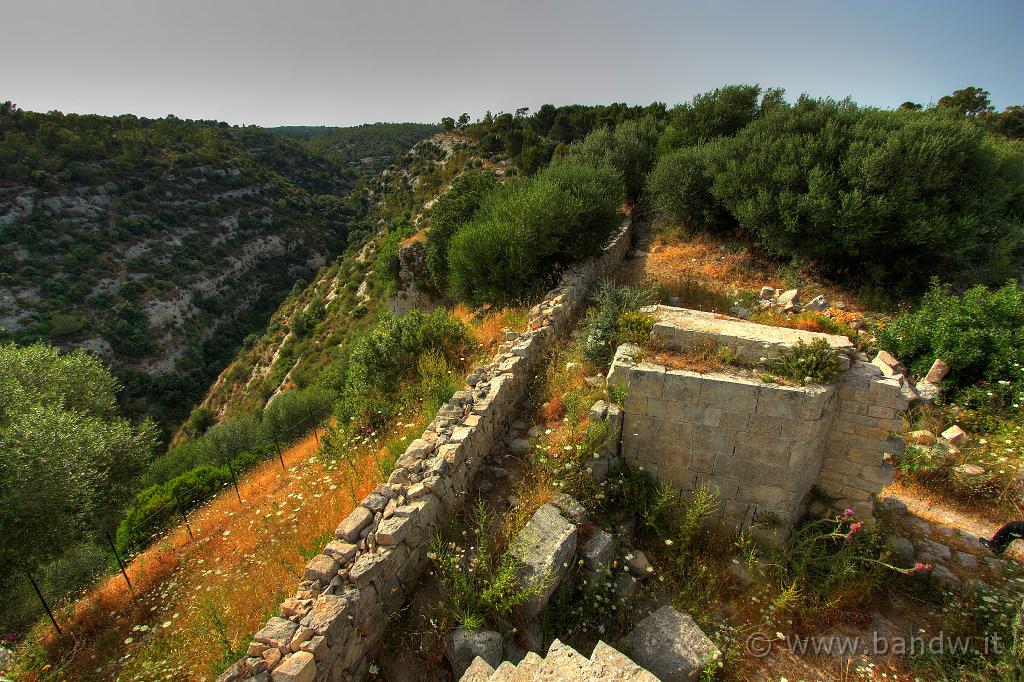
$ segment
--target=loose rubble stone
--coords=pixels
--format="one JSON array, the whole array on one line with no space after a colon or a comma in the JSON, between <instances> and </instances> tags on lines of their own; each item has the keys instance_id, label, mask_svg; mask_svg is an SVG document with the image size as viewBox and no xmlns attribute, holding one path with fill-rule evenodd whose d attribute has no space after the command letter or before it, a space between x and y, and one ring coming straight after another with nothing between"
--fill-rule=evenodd
<instances>
[{"instance_id":1,"label":"loose rubble stone","mask_svg":"<svg viewBox=\"0 0 1024 682\"><path fill-rule=\"evenodd\" d=\"M822 295L819 295L803 306L804 310L810 310L820 312L826 310L829 306L828 300Z\"/></svg>"},{"instance_id":2,"label":"loose rubble stone","mask_svg":"<svg viewBox=\"0 0 1024 682\"><path fill-rule=\"evenodd\" d=\"M962 428L957 425L953 425L944 431L941 435L950 445L959 446L965 444L967 440L967 433Z\"/></svg>"},{"instance_id":3,"label":"loose rubble stone","mask_svg":"<svg viewBox=\"0 0 1024 682\"><path fill-rule=\"evenodd\" d=\"M565 518L576 524L583 523L586 519L587 513L585 507L572 497L564 493L558 493L552 497L550 504L557 508Z\"/></svg>"},{"instance_id":4,"label":"loose rubble stone","mask_svg":"<svg viewBox=\"0 0 1024 682\"><path fill-rule=\"evenodd\" d=\"M532 518L513 540L508 551L522 563L516 580L520 588L526 588L546 579L547 583L543 590L531 596L522 607L522 613L527 617L536 617L544 608L567 571L576 551L577 530L575 525L566 520L554 505L546 504L539 508Z\"/></svg>"},{"instance_id":5,"label":"loose rubble stone","mask_svg":"<svg viewBox=\"0 0 1024 682\"><path fill-rule=\"evenodd\" d=\"M789 308L791 309L799 305L800 301L800 293L798 289L792 289L786 291L777 297L777 304L784 309Z\"/></svg>"},{"instance_id":6,"label":"loose rubble stone","mask_svg":"<svg viewBox=\"0 0 1024 682\"><path fill-rule=\"evenodd\" d=\"M465 673L475 659L479 657L493 668L501 664L503 648L501 635L496 632L484 630L475 630L455 629L448 634L445 655L457 679Z\"/></svg>"},{"instance_id":7,"label":"loose rubble stone","mask_svg":"<svg viewBox=\"0 0 1024 682\"><path fill-rule=\"evenodd\" d=\"M615 541L613 536L608 532L598 529L582 547L579 553L585 567L590 570L599 573L604 573L610 566L615 554Z\"/></svg>"},{"instance_id":8,"label":"loose rubble stone","mask_svg":"<svg viewBox=\"0 0 1024 682\"><path fill-rule=\"evenodd\" d=\"M760 289L759 299L764 300L773 300L775 297L775 289L771 287L765 286Z\"/></svg>"},{"instance_id":9,"label":"loose rubble stone","mask_svg":"<svg viewBox=\"0 0 1024 682\"><path fill-rule=\"evenodd\" d=\"M947 375L950 368L945 362L940 359L936 358L924 379L926 381L933 384L939 384L945 377Z\"/></svg>"},{"instance_id":10,"label":"loose rubble stone","mask_svg":"<svg viewBox=\"0 0 1024 682\"><path fill-rule=\"evenodd\" d=\"M524 438L518 438L513 440L509 444L509 451L514 454L520 455L529 453L531 448L528 440Z\"/></svg>"},{"instance_id":11,"label":"loose rubble stone","mask_svg":"<svg viewBox=\"0 0 1024 682\"><path fill-rule=\"evenodd\" d=\"M932 582L941 587L948 587L955 588L960 586L961 582L960 578L945 566L941 564L934 564L930 576Z\"/></svg>"},{"instance_id":12,"label":"loose rubble stone","mask_svg":"<svg viewBox=\"0 0 1024 682\"><path fill-rule=\"evenodd\" d=\"M622 640L623 649L634 661L664 682L679 682L696 680L704 668L721 657L721 652L700 629L689 615L681 613L669 606L663 606L640 622L634 630Z\"/></svg>"},{"instance_id":13,"label":"loose rubble stone","mask_svg":"<svg viewBox=\"0 0 1024 682\"><path fill-rule=\"evenodd\" d=\"M735 583L743 590L753 584L754 579L747 567L746 563L737 559L732 559L728 565L726 571Z\"/></svg>"},{"instance_id":14,"label":"loose rubble stone","mask_svg":"<svg viewBox=\"0 0 1024 682\"><path fill-rule=\"evenodd\" d=\"M597 400L590 409L588 414L590 419L593 421L599 421L604 419L607 413L608 405L604 400Z\"/></svg>"},{"instance_id":15,"label":"loose rubble stone","mask_svg":"<svg viewBox=\"0 0 1024 682\"><path fill-rule=\"evenodd\" d=\"M632 550L627 563L630 573L639 578L645 578L653 573L653 568L648 558L644 552L640 550Z\"/></svg>"},{"instance_id":16,"label":"loose rubble stone","mask_svg":"<svg viewBox=\"0 0 1024 682\"><path fill-rule=\"evenodd\" d=\"M895 535L890 538L890 548L899 567L908 567L914 564L915 552L914 547L910 540L903 536Z\"/></svg>"},{"instance_id":17,"label":"loose rubble stone","mask_svg":"<svg viewBox=\"0 0 1024 682\"><path fill-rule=\"evenodd\" d=\"M935 434L927 430L916 430L905 433L904 436L904 441L907 443L916 445L929 446L934 444L936 440Z\"/></svg>"},{"instance_id":18,"label":"loose rubble stone","mask_svg":"<svg viewBox=\"0 0 1024 682\"><path fill-rule=\"evenodd\" d=\"M298 629L299 625L286 619L278 617L272 617L267 622L254 636L255 641L275 648L284 650L287 649L295 633Z\"/></svg>"},{"instance_id":19,"label":"loose rubble stone","mask_svg":"<svg viewBox=\"0 0 1024 682\"><path fill-rule=\"evenodd\" d=\"M307 564L304 571L304 577L308 580L317 580L322 584L328 584L337 573L339 566L338 562L331 557L325 554L321 554L314 557Z\"/></svg>"}]
</instances>

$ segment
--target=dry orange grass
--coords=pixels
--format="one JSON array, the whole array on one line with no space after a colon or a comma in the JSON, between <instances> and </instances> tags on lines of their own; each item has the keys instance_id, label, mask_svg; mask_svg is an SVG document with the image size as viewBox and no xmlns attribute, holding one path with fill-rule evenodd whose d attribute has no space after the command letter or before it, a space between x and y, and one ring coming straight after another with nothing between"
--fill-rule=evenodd
<instances>
[{"instance_id":1,"label":"dry orange grass","mask_svg":"<svg viewBox=\"0 0 1024 682\"><path fill-rule=\"evenodd\" d=\"M482 350L489 352L494 350L504 339L505 330L520 331L526 326L528 309L521 307L509 307L497 309L492 309L488 304L474 311L463 303L459 303L452 309L451 316L466 325L475 340L480 346Z\"/></svg>"},{"instance_id":2,"label":"dry orange grass","mask_svg":"<svg viewBox=\"0 0 1024 682\"><path fill-rule=\"evenodd\" d=\"M195 541L179 526L129 564L128 572L139 597L133 600L119 573L100 583L75 605L58 615L67 634L59 640L41 625L36 631L50 666L29 672L25 679L40 679L209 680L241 654L253 633L296 586L308 557L317 552L339 522L380 480L377 463L387 452L387 442L423 425L418 418L388 433L354 442L347 461L329 461L320 456L317 440L310 434L285 452L285 472L276 458L264 463L240 482L241 504L231 487L189 517Z\"/></svg>"}]
</instances>

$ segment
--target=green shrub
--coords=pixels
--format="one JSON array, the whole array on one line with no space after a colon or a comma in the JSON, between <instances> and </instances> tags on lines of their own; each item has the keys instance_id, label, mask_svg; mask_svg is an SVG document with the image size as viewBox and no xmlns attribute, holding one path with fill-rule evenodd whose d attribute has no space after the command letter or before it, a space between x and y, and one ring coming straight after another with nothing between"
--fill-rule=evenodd
<instances>
[{"instance_id":1,"label":"green shrub","mask_svg":"<svg viewBox=\"0 0 1024 682\"><path fill-rule=\"evenodd\" d=\"M561 246L558 236L577 232L583 208L572 195L551 179L537 178L505 186L493 195L474 220L454 235L449 246L450 288L459 299L475 304L485 302L504 303L536 290L548 273Z\"/></svg>"},{"instance_id":2,"label":"green shrub","mask_svg":"<svg viewBox=\"0 0 1024 682\"><path fill-rule=\"evenodd\" d=\"M402 317L384 315L375 327L356 342L347 360L344 388L339 407L339 415L343 420L381 424L402 408L401 404L411 396L399 395L402 390L410 387L418 379L419 361L424 354L432 351L441 354L451 366L466 353L471 341L462 323L448 316L444 310L439 309L429 314L413 311Z\"/></svg>"},{"instance_id":3,"label":"green shrub","mask_svg":"<svg viewBox=\"0 0 1024 682\"><path fill-rule=\"evenodd\" d=\"M839 365L835 350L821 337L806 345L801 339L797 346L784 349L778 357L768 358L761 362L763 367L773 374L800 383L816 383L827 384L834 383L839 371Z\"/></svg>"},{"instance_id":4,"label":"green shrub","mask_svg":"<svg viewBox=\"0 0 1024 682\"><path fill-rule=\"evenodd\" d=\"M735 223L718 200L710 193L714 178L706 162L710 147L686 147L663 156L647 178L647 192L652 206L657 213L664 217L691 227L715 230L730 226Z\"/></svg>"},{"instance_id":5,"label":"green shrub","mask_svg":"<svg viewBox=\"0 0 1024 682\"><path fill-rule=\"evenodd\" d=\"M1000 382L1017 378L1024 351L1024 291L1012 282L994 291L977 285L958 297L934 281L916 310L899 316L878 333L878 345L902 361L912 375L923 376L935 358L941 358L951 369L942 384L960 393L977 382L985 381L994 386L987 391L999 390Z\"/></svg>"},{"instance_id":6,"label":"green shrub","mask_svg":"<svg viewBox=\"0 0 1024 682\"><path fill-rule=\"evenodd\" d=\"M587 312L583 326L586 342L584 353L588 360L600 366L607 366L618 346L623 343L630 342L636 343L650 334L647 316L631 315L643 307L655 303L657 299L655 290L647 285L619 287L609 279L601 283L595 296L596 306ZM647 333L643 336L644 328Z\"/></svg>"},{"instance_id":7,"label":"green shrub","mask_svg":"<svg viewBox=\"0 0 1024 682\"><path fill-rule=\"evenodd\" d=\"M430 216L427 246L427 265L434 285L438 290L442 290L447 286L448 268L447 253L451 237L464 225L470 221L485 199L498 185L496 177L491 172L467 172L456 178L449 189L430 210Z\"/></svg>"},{"instance_id":8,"label":"green shrub","mask_svg":"<svg viewBox=\"0 0 1024 682\"><path fill-rule=\"evenodd\" d=\"M608 163L592 164L573 157L563 157L553 163L538 175L539 181L550 181L573 198L575 206L579 209L574 221L565 224L557 234L558 250L553 256L561 262L574 262L596 254L607 241L612 232L622 221L623 216L618 212L623 196L623 185L620 174Z\"/></svg>"},{"instance_id":9,"label":"green shrub","mask_svg":"<svg viewBox=\"0 0 1024 682\"><path fill-rule=\"evenodd\" d=\"M624 186L625 196L633 202L639 198L646 177L656 161L659 136L658 125L651 116L638 119L624 122L612 128L602 127L592 132L583 140L570 146L564 158L573 158L595 167L608 165L616 170Z\"/></svg>"},{"instance_id":10,"label":"green shrub","mask_svg":"<svg viewBox=\"0 0 1024 682\"><path fill-rule=\"evenodd\" d=\"M621 343L645 344L649 339L655 323L654 317L650 314L634 310L623 312L618 321L618 335Z\"/></svg>"},{"instance_id":11,"label":"green shrub","mask_svg":"<svg viewBox=\"0 0 1024 682\"><path fill-rule=\"evenodd\" d=\"M514 609L545 588L549 579L545 576L524 588L519 586L518 575L520 563L512 554L496 552L492 517L482 500L473 510L470 543L465 547L443 542L438 536L433 539L430 557L436 566L438 577L444 589L443 605L449 618L461 628L478 629L508 617Z\"/></svg>"}]
</instances>

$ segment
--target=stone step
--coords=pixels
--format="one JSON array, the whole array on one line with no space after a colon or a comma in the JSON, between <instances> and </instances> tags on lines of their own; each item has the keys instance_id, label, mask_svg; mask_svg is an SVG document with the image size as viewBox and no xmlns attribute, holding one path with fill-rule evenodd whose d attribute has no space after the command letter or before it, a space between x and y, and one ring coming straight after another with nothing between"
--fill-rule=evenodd
<instances>
[{"instance_id":1,"label":"stone step","mask_svg":"<svg viewBox=\"0 0 1024 682\"><path fill-rule=\"evenodd\" d=\"M540 670L538 680L546 680L572 682L588 682L594 678L590 673L590 660L580 654L571 647L555 639L548 651Z\"/></svg>"},{"instance_id":2,"label":"stone step","mask_svg":"<svg viewBox=\"0 0 1024 682\"><path fill-rule=\"evenodd\" d=\"M494 672L494 669L485 661L481 657L477 656L470 665L460 679L463 682L484 682L488 680Z\"/></svg>"},{"instance_id":3,"label":"stone step","mask_svg":"<svg viewBox=\"0 0 1024 682\"><path fill-rule=\"evenodd\" d=\"M590 669L593 680L599 680L611 682L627 681L646 682L658 682L658 678L638 665L625 655L602 641L599 641L592 652Z\"/></svg>"},{"instance_id":4,"label":"stone step","mask_svg":"<svg viewBox=\"0 0 1024 682\"><path fill-rule=\"evenodd\" d=\"M517 666L515 672L509 682L535 682L539 679L538 675L544 660L540 656L533 652L529 652Z\"/></svg>"},{"instance_id":5,"label":"stone step","mask_svg":"<svg viewBox=\"0 0 1024 682\"><path fill-rule=\"evenodd\" d=\"M489 678L489 682L511 682L516 670L516 665L509 661L503 661Z\"/></svg>"}]
</instances>

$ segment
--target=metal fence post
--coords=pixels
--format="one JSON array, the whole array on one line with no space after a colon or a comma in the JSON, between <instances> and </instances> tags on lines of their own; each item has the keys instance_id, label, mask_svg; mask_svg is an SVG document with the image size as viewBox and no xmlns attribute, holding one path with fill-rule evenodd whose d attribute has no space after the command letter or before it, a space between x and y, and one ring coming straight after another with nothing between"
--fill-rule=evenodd
<instances>
[{"instance_id":1,"label":"metal fence post","mask_svg":"<svg viewBox=\"0 0 1024 682\"><path fill-rule=\"evenodd\" d=\"M284 472L286 469L283 458L283 454L280 445L277 434L275 432L274 436L274 440L277 451L279 458L280 463Z\"/></svg>"},{"instance_id":2,"label":"metal fence post","mask_svg":"<svg viewBox=\"0 0 1024 682\"><path fill-rule=\"evenodd\" d=\"M242 504L242 498L241 498L238 484L236 476L230 459L228 459L227 462L229 470L239 503Z\"/></svg>"},{"instance_id":3,"label":"metal fence post","mask_svg":"<svg viewBox=\"0 0 1024 682\"><path fill-rule=\"evenodd\" d=\"M123 576L134 598L135 595L134 590L127 573L125 565L118 553L114 539L106 529L104 533L110 545Z\"/></svg>"},{"instance_id":4,"label":"metal fence post","mask_svg":"<svg viewBox=\"0 0 1024 682\"><path fill-rule=\"evenodd\" d=\"M181 501L176 492L174 494L177 507L182 518L190 538L194 541L194 536L192 532L183 506L181 503Z\"/></svg>"},{"instance_id":5,"label":"metal fence post","mask_svg":"<svg viewBox=\"0 0 1024 682\"><path fill-rule=\"evenodd\" d=\"M314 418L313 413L312 406L309 409L309 417L313 430L314 435L318 446L320 445L319 437L317 431L316 422Z\"/></svg>"},{"instance_id":6,"label":"metal fence post","mask_svg":"<svg viewBox=\"0 0 1024 682\"><path fill-rule=\"evenodd\" d=\"M63 634L48 603L46 601L39 587L31 573L26 570L24 571L35 591L40 601L44 607L54 627L59 635Z\"/></svg>"}]
</instances>

